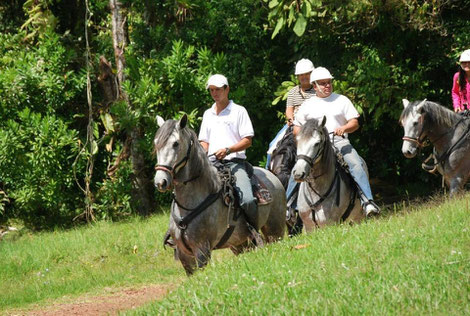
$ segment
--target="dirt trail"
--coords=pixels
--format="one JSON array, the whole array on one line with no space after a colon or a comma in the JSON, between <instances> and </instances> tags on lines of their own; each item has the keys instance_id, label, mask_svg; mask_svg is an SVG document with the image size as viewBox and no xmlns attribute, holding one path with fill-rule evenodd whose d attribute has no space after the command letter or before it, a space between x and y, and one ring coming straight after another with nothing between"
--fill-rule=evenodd
<instances>
[{"instance_id":1,"label":"dirt trail","mask_svg":"<svg viewBox=\"0 0 470 316\"><path fill-rule=\"evenodd\" d=\"M48 306L36 309L20 310L7 312L6 315L34 315L42 316L89 315L95 316L100 315L116 315L121 311L133 309L155 300L163 298L174 286L164 285L150 285L138 288L112 289L107 289L109 294L98 296L85 296L62 303L58 303Z\"/></svg>"}]
</instances>

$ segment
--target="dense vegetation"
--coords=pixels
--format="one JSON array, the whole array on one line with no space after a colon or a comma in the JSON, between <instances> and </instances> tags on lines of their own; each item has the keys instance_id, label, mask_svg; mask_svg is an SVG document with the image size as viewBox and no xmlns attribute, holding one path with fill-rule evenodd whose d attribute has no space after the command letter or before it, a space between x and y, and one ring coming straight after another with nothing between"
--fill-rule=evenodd
<instances>
[{"instance_id":1,"label":"dense vegetation","mask_svg":"<svg viewBox=\"0 0 470 316\"><path fill-rule=\"evenodd\" d=\"M247 108L254 123L256 134L253 147L248 152L249 160L256 165L263 163L268 142L283 124L282 113L286 104L281 99L291 84L294 63L302 57L310 58L315 64L328 67L335 76L336 89L351 98L362 114L362 129L351 138L368 163L371 175L397 187L410 182L418 182L430 192L440 181L420 171L417 160L405 160L400 153L402 131L397 122L403 96L411 99L426 98L450 106L450 86L459 53L470 46L469 1L365 0L332 1L320 0L258 0L176 1L122 0L128 43L124 50L126 80L122 82L122 90L128 98L110 99L99 83L104 78L100 63L100 55L115 65L111 16L108 0L4 0L0 5L0 223L19 218L29 227L37 229L64 226L90 219L118 219L131 214L146 214L136 198L136 179L144 174L150 180L153 175L152 139L156 130L155 115L173 119L184 112L189 114L191 124L197 131L200 117L212 101L203 86L209 74L217 72L226 74L231 84L231 97ZM150 192L154 212L168 204L169 196ZM137 175L132 150L141 152L145 165ZM89 79L91 98L87 98L87 75ZM405 189L397 189L397 194L403 194Z\"/></svg>"}]
</instances>

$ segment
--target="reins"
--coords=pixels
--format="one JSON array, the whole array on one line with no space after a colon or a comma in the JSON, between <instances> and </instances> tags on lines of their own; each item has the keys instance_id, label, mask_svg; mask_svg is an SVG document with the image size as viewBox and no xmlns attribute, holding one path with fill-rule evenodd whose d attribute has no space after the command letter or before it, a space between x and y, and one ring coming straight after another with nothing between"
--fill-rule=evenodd
<instances>
[{"instance_id":1,"label":"reins","mask_svg":"<svg viewBox=\"0 0 470 316\"><path fill-rule=\"evenodd\" d=\"M307 181L308 186L319 198L316 202L312 203L306 198L307 203L311 209L315 209L325 201L330 195L333 191L335 187L337 187L335 204L339 207L340 201L340 182L342 177L341 172L346 173L346 171L341 171L341 167L336 157L335 158L335 166L334 170L335 174L333 179L331 182L329 187L325 193L321 194L312 187L311 183ZM350 201L348 206L341 218L342 221L345 221L349 216L354 206L354 201L356 197L356 191L353 189L350 196ZM303 155L299 155L304 160L313 168L313 165L320 155L317 155L313 158ZM323 148L319 151L322 155L326 146L326 141L327 140L323 139ZM318 176L314 177L317 178L325 174L324 172ZM332 132L328 134L333 134L333 144L334 142L334 133ZM335 145L331 144L333 150Z\"/></svg>"}]
</instances>

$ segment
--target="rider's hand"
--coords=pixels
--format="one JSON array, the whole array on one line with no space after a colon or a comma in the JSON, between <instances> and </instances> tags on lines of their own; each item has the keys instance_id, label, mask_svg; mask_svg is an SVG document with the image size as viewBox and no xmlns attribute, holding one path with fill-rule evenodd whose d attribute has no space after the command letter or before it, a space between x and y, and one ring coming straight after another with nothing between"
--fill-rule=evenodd
<instances>
[{"instance_id":1,"label":"rider's hand","mask_svg":"<svg viewBox=\"0 0 470 316\"><path fill-rule=\"evenodd\" d=\"M345 131L344 127L339 127L334 130L334 135L339 136L343 136L345 132Z\"/></svg>"},{"instance_id":2,"label":"rider's hand","mask_svg":"<svg viewBox=\"0 0 470 316\"><path fill-rule=\"evenodd\" d=\"M227 156L227 152L226 148L224 148L217 150L215 153L215 155L216 159L221 160L222 160Z\"/></svg>"},{"instance_id":3,"label":"rider's hand","mask_svg":"<svg viewBox=\"0 0 470 316\"><path fill-rule=\"evenodd\" d=\"M454 108L454 112L459 113L463 111L459 108Z\"/></svg>"}]
</instances>

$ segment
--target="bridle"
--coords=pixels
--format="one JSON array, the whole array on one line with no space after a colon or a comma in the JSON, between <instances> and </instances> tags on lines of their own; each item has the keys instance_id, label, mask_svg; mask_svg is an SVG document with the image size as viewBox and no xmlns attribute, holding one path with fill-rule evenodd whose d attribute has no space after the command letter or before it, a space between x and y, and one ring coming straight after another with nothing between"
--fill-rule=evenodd
<instances>
[{"instance_id":1,"label":"bridle","mask_svg":"<svg viewBox=\"0 0 470 316\"><path fill-rule=\"evenodd\" d=\"M313 158L307 155L301 155L303 154L297 155L297 161L300 160L304 160L312 169L316 161L320 158L323 153L325 146L326 141L325 143L323 136L323 133L321 133L322 137L321 142L323 145L317 153Z\"/></svg>"},{"instance_id":2,"label":"bridle","mask_svg":"<svg viewBox=\"0 0 470 316\"><path fill-rule=\"evenodd\" d=\"M421 129L419 133L418 132L418 137L413 137L405 135L402 138L403 141L407 141L416 144L417 147L421 148L425 147L429 145L429 141L426 139L426 135L425 134L423 138L422 136L424 127L424 117L422 113L421 115L418 122L421 127ZM418 106L425 103L428 100L424 99Z\"/></svg>"},{"instance_id":3,"label":"bridle","mask_svg":"<svg viewBox=\"0 0 470 316\"><path fill-rule=\"evenodd\" d=\"M156 171L160 170L169 173L173 180L175 177L176 173L185 166L189 158L192 146L193 146L193 141L192 139L188 147L185 157L183 157L177 164L176 162L174 166L171 166L159 164L156 165L155 168Z\"/></svg>"}]
</instances>

